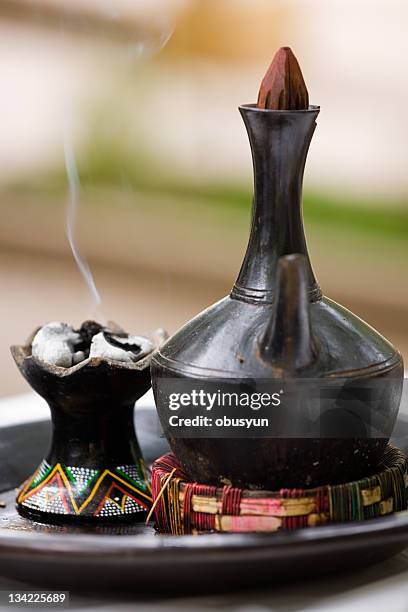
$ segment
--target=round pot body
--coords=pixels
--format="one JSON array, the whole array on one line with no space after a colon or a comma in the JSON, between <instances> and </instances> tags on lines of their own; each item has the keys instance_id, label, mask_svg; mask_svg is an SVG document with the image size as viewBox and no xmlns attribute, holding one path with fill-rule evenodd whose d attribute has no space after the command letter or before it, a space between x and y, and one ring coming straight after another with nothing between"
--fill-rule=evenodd
<instances>
[{"instance_id":1,"label":"round pot body","mask_svg":"<svg viewBox=\"0 0 408 612\"><path fill-rule=\"evenodd\" d=\"M319 358L300 372L281 370L265 361L261 356L257 339L261 338L273 310L271 306L242 302L228 296L191 321L168 341L155 355L152 361L153 390L160 419L166 432L169 416L168 388L177 379L184 380L183 389L206 388L208 382L213 383L210 388L230 388L231 380L240 385L246 381L255 389L259 380L264 389L267 381L291 391L278 416L275 408L270 409L270 437L205 438L168 436L169 442L181 465L192 481L219 485L226 484L249 488L280 488L342 483L374 474L394 427L402 392L403 364L400 355L385 339L354 315L328 298L323 298L309 304L315 345L319 347ZM323 376L319 360L329 365ZM286 419L282 427L282 410ZM229 408L227 416L234 416Z\"/></svg>"}]
</instances>

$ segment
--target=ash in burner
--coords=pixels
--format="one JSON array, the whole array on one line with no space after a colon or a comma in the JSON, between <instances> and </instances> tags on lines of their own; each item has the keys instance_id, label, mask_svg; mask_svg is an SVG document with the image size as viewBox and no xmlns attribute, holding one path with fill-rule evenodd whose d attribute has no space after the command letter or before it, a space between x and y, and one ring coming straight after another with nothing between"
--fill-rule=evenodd
<instances>
[{"instance_id":1,"label":"ash in burner","mask_svg":"<svg viewBox=\"0 0 408 612\"><path fill-rule=\"evenodd\" d=\"M98 358L112 361L130 363L138 361L153 351L154 345L149 339L141 336L131 336L122 331L118 331L107 328L94 321L85 321L78 330L62 322L51 322L42 327L36 334L32 342L32 356L40 361L59 367L69 368L89 358Z\"/></svg>"}]
</instances>

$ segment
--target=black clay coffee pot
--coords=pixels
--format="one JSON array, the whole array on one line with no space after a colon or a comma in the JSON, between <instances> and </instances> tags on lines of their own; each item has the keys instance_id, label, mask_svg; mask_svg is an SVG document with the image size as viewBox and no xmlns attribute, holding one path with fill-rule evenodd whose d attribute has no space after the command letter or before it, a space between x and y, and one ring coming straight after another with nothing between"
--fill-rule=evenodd
<instances>
[{"instance_id":1,"label":"black clay coffee pot","mask_svg":"<svg viewBox=\"0 0 408 612\"><path fill-rule=\"evenodd\" d=\"M192 481L215 484L230 484L250 488L264 487L271 489L345 482L373 474L394 427L402 392L403 364L400 353L376 331L358 317L322 294L311 267L304 234L301 207L302 180L308 148L315 128L319 107L308 105L308 96L296 61L288 49L281 49L263 83L258 104L240 107L252 150L255 188L250 239L239 276L230 294L195 317L166 342L154 355L152 361L152 381L157 407L164 429L169 415L167 395L164 390L169 379L202 381L243 380L293 381L298 387L293 403L285 405L293 426L293 435L273 435L267 438L182 438L170 434L169 442L183 469ZM317 402L315 388L320 386L327 394Z\"/></svg>"}]
</instances>

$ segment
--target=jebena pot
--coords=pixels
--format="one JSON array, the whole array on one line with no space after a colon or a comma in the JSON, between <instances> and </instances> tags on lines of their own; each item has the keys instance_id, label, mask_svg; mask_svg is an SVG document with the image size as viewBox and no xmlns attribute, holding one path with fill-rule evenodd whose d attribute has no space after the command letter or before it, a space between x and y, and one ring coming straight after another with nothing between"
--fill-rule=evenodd
<instances>
[{"instance_id":1,"label":"jebena pot","mask_svg":"<svg viewBox=\"0 0 408 612\"><path fill-rule=\"evenodd\" d=\"M259 109L251 104L239 108L249 136L253 159L255 188L250 238L239 276L230 294L191 320L158 350L152 360L152 381L158 412L165 431L169 415L167 387L170 379L193 381L291 381L298 391L286 405L293 426L291 435L279 435L277 423L275 435L265 438L218 439L213 437L183 438L169 434L169 442L182 468L191 481L216 485L229 484L250 489L313 486L351 481L374 473L385 449L396 419L402 391L403 363L400 353L375 330L349 311L322 294L310 264L303 227L301 204L302 181L306 158L319 110L316 106L294 111ZM316 403L316 392L328 387L330 392L324 401ZM271 411L270 417L273 431L274 415Z\"/></svg>"}]
</instances>

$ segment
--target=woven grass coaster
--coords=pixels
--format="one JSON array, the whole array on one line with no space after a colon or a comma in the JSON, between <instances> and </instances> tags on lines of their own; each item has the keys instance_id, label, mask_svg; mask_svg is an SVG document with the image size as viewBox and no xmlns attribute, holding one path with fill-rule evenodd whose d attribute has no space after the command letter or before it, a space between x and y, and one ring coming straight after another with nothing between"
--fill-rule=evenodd
<instances>
[{"instance_id":1,"label":"woven grass coaster","mask_svg":"<svg viewBox=\"0 0 408 612\"><path fill-rule=\"evenodd\" d=\"M212 531L223 532L274 532L280 529L295 529L325 524L365 520L407 509L408 459L400 450L389 445L386 450L378 473L370 477L349 483L333 486L328 485L312 489L282 489L276 492L263 490L253 491L226 486L222 488L189 482L171 452L156 460L152 469L152 491L157 528L162 532L178 535Z\"/></svg>"}]
</instances>

